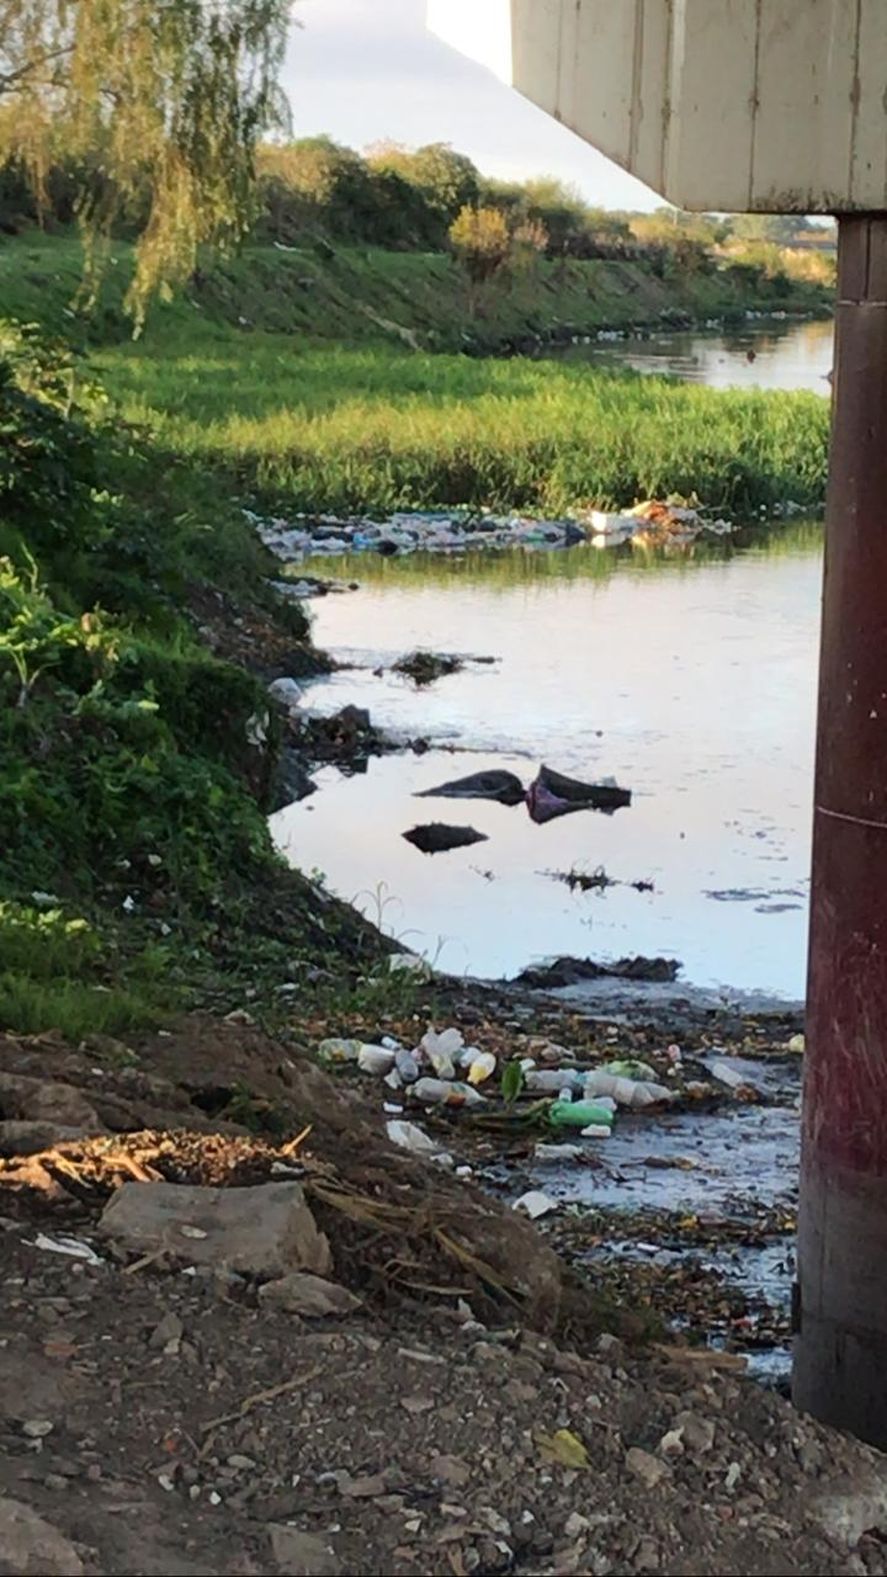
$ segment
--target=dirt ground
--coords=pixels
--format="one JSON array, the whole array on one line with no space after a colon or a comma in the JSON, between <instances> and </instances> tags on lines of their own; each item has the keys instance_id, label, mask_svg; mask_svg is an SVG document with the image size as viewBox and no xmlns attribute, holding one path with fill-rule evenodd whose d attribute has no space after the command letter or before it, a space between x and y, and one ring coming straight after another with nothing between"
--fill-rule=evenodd
<instances>
[{"instance_id":1,"label":"dirt ground","mask_svg":"<svg viewBox=\"0 0 887 1577\"><path fill-rule=\"evenodd\" d=\"M3 1293L0 1325L0 1573L431 1574L563 1573L788 1574L887 1572L887 1458L798 1416L786 1401L743 1377L737 1359L639 1337L650 1324L594 1295L533 1226L465 1180L388 1145L377 1105L355 1081L328 1078L294 1041L271 1040L253 1025L192 1018L167 1035L68 1047L51 1037L0 1039L0 1115L21 1120L13 1098L33 1079L74 1117L78 1100L93 1112L92 1137L64 1139L0 1161ZM330 1277L362 1301L343 1317L302 1318L262 1302L257 1278L122 1249L98 1230L101 1213L119 1183L138 1180L237 1186L295 1177L333 1253ZM65 1234L94 1249L94 1261L56 1251Z\"/></svg>"}]
</instances>

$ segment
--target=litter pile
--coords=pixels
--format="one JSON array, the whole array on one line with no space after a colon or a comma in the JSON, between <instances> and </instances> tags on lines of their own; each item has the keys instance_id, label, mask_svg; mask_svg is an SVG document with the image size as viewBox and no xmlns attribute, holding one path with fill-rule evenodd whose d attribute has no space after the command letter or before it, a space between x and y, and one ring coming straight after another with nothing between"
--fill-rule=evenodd
<instances>
[{"instance_id":1,"label":"litter pile","mask_svg":"<svg viewBox=\"0 0 887 1577\"><path fill-rule=\"evenodd\" d=\"M616 1060L593 1066L579 1064L573 1051L551 1042L540 1041L532 1054L499 1058L493 1052L465 1042L460 1030L450 1027L440 1032L430 1027L412 1048L387 1035L379 1044L339 1038L326 1039L316 1048L319 1061L328 1068L348 1064L383 1081L391 1098L385 1101L388 1137L394 1144L453 1167L453 1156L415 1124L403 1118L406 1109L435 1107L488 1113L492 1120L556 1135L568 1130L579 1139L599 1140L609 1137L619 1108L636 1111L672 1103L676 1091L658 1081L655 1068L636 1060ZM542 1143L536 1145L537 1159L568 1159L581 1154L582 1146ZM498 1093L490 1083L498 1068L502 1079ZM670 1060L673 1072L681 1060L676 1051ZM544 1213L523 1201L531 1215ZM470 1176L470 1168L459 1168L457 1172Z\"/></svg>"},{"instance_id":2,"label":"litter pile","mask_svg":"<svg viewBox=\"0 0 887 1577\"><path fill-rule=\"evenodd\" d=\"M439 554L456 554L467 551L499 551L515 548L563 549L591 541L596 546L614 546L629 539L641 545L691 541L704 534L722 536L734 530L729 520L708 520L695 508L648 499L625 511L612 513L595 510L576 518L541 519L515 514L503 515L457 508L438 511L396 511L381 522L365 517L296 514L290 517L263 517L250 510L244 512L266 547L282 562L298 562L312 556L330 556L345 553L377 553L383 556L407 555L417 551Z\"/></svg>"},{"instance_id":3,"label":"litter pile","mask_svg":"<svg viewBox=\"0 0 887 1577\"><path fill-rule=\"evenodd\" d=\"M403 555L418 551L440 554L520 548L563 548L583 543L588 539L584 525L569 519L543 520L517 515L499 515L462 509L451 509L443 511L397 511L381 522L365 517L342 518L334 515L307 515L298 513L289 518L264 518L251 511L244 511L266 547L282 562L295 562L312 556L375 552L384 556Z\"/></svg>"},{"instance_id":4,"label":"litter pile","mask_svg":"<svg viewBox=\"0 0 887 1577\"><path fill-rule=\"evenodd\" d=\"M696 508L648 499L628 510L613 513L595 510L588 517L589 532L593 545L600 547L614 546L627 541L638 547L680 545L692 542L702 535L727 536L734 530L733 523L724 519L704 519Z\"/></svg>"}]
</instances>

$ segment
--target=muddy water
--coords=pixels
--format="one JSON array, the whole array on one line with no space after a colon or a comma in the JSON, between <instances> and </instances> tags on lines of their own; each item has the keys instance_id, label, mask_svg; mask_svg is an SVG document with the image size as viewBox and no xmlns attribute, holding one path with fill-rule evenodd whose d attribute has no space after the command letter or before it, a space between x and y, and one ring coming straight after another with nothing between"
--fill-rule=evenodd
<instances>
[{"instance_id":1,"label":"muddy water","mask_svg":"<svg viewBox=\"0 0 887 1577\"><path fill-rule=\"evenodd\" d=\"M641 372L667 374L714 387L759 387L771 389L807 389L824 395L828 390L827 376L833 365L833 326L831 321L798 321L768 319L766 324L751 319L739 329L662 333L643 339L635 338L571 347L560 355L565 359L580 359L608 367L628 367Z\"/></svg>"},{"instance_id":2,"label":"muddy water","mask_svg":"<svg viewBox=\"0 0 887 1577\"><path fill-rule=\"evenodd\" d=\"M821 540L818 527L793 525L744 551L661 559L578 550L486 560L355 562L361 589L314 602L315 640L353 667L309 687L305 703L330 713L349 701L368 707L376 724L431 740L429 753L371 759L364 775L318 774L319 792L273 818L276 841L302 868L322 870L330 886L450 972L509 977L532 960L564 952L608 960L639 952L680 958L684 982L725 991L760 990L793 999L803 995ZM541 762L588 780L611 775L633 791L633 805L609 817L586 811L539 827L523 808L414 798L416 792L481 767L506 766L530 782ZM380 666L398 651L419 647L496 657L421 689ZM436 819L477 828L489 841L441 855L424 856L400 836L414 824ZM552 873L602 868L617 884L602 891L571 891ZM636 881L653 882L653 891L637 892Z\"/></svg>"}]
</instances>

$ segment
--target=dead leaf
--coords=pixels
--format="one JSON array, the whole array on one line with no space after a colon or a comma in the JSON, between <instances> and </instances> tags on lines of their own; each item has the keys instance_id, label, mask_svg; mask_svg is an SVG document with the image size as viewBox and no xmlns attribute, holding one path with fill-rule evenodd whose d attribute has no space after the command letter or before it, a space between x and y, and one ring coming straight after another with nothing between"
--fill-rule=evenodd
<instances>
[{"instance_id":1,"label":"dead leaf","mask_svg":"<svg viewBox=\"0 0 887 1577\"><path fill-rule=\"evenodd\" d=\"M536 1439L540 1454L544 1460L554 1462L567 1468L576 1469L589 1467L589 1460L586 1448L579 1438L569 1429L560 1429L551 1435L537 1434Z\"/></svg>"}]
</instances>

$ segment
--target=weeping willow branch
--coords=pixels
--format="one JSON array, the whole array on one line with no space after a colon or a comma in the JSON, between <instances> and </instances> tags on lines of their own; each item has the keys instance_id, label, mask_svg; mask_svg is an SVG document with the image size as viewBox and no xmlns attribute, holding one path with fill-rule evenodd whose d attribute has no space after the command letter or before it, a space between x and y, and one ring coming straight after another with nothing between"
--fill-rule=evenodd
<instances>
[{"instance_id":1,"label":"weeping willow branch","mask_svg":"<svg viewBox=\"0 0 887 1577\"><path fill-rule=\"evenodd\" d=\"M128 303L139 327L152 293L168 293L193 271L202 245L229 248L243 236L253 217L254 150L262 135L287 127L288 110L278 83L293 0L18 0L0 3L0 164L14 159L26 173L39 203L45 200L47 176L54 164L62 161L82 171L78 211L86 248L85 296L95 295L110 229L124 206L137 204L144 215Z\"/></svg>"}]
</instances>

